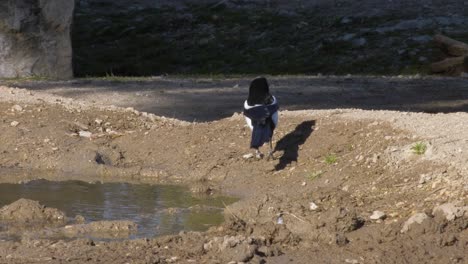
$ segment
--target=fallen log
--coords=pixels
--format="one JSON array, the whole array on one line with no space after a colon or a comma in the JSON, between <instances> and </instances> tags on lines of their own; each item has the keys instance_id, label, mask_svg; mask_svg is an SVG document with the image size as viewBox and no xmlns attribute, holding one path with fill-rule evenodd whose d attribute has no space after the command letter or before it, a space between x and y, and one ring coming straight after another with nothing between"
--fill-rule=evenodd
<instances>
[{"instance_id":1,"label":"fallen log","mask_svg":"<svg viewBox=\"0 0 468 264\"><path fill-rule=\"evenodd\" d=\"M443 35L439 34L438 34L434 36L434 40L437 45L446 53L451 56L461 56L468 55L468 44L465 43L460 41L455 40Z\"/></svg>"},{"instance_id":2,"label":"fallen log","mask_svg":"<svg viewBox=\"0 0 468 264\"><path fill-rule=\"evenodd\" d=\"M468 56L461 56L457 57L447 58L441 61L433 63L430 66L431 71L434 73L448 72L452 73L461 72L466 67L465 64L468 63Z\"/></svg>"}]
</instances>

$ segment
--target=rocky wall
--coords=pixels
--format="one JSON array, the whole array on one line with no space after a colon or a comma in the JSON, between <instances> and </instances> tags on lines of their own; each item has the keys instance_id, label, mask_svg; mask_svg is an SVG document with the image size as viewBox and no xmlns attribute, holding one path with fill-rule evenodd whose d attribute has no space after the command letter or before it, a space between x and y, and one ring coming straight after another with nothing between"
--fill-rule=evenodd
<instances>
[{"instance_id":1,"label":"rocky wall","mask_svg":"<svg viewBox=\"0 0 468 264\"><path fill-rule=\"evenodd\" d=\"M58 78L69 78L73 76L72 63L72 48L70 35L70 31L72 20L75 0L5 0L0 2L0 76L5 78L20 77L38 76Z\"/></svg>"}]
</instances>

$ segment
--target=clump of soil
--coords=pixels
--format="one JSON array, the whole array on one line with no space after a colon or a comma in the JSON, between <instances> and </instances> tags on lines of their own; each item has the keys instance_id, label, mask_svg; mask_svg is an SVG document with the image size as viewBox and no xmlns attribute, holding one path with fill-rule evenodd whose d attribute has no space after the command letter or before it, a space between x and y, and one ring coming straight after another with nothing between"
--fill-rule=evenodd
<instances>
[{"instance_id":1,"label":"clump of soil","mask_svg":"<svg viewBox=\"0 0 468 264\"><path fill-rule=\"evenodd\" d=\"M59 210L54 208L50 208L43 205L39 204L39 202L27 199L20 199L15 202L11 204L5 206L0 209L0 219L9 221L14 222L17 224L22 223L56 223L66 223L66 217L65 213Z\"/></svg>"}]
</instances>

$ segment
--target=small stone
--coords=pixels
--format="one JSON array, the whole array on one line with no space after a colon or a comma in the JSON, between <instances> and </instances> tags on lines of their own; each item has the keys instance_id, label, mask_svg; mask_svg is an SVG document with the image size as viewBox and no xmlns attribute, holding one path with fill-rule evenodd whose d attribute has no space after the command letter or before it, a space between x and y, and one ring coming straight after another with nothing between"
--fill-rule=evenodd
<instances>
[{"instance_id":1,"label":"small stone","mask_svg":"<svg viewBox=\"0 0 468 264\"><path fill-rule=\"evenodd\" d=\"M424 213L417 213L409 218L403 225L403 227L400 232L403 233L407 232L413 224L418 223L416 224L421 224L422 222L428 218L428 216Z\"/></svg>"},{"instance_id":2,"label":"small stone","mask_svg":"<svg viewBox=\"0 0 468 264\"><path fill-rule=\"evenodd\" d=\"M347 237L343 234L336 234L335 241L335 243L339 246L344 246L349 243L349 241Z\"/></svg>"},{"instance_id":3,"label":"small stone","mask_svg":"<svg viewBox=\"0 0 468 264\"><path fill-rule=\"evenodd\" d=\"M301 186L306 186L307 184L304 180L301 184Z\"/></svg>"},{"instance_id":4,"label":"small stone","mask_svg":"<svg viewBox=\"0 0 468 264\"><path fill-rule=\"evenodd\" d=\"M13 121L9 124L13 127L15 127L19 125L19 122L17 121Z\"/></svg>"},{"instance_id":5,"label":"small stone","mask_svg":"<svg viewBox=\"0 0 468 264\"><path fill-rule=\"evenodd\" d=\"M284 223L282 215L281 217L280 215L277 219L277 224L282 225Z\"/></svg>"},{"instance_id":6,"label":"small stone","mask_svg":"<svg viewBox=\"0 0 468 264\"><path fill-rule=\"evenodd\" d=\"M342 187L342 190L346 192L350 191L349 190L349 185L345 185L347 186Z\"/></svg>"},{"instance_id":7,"label":"small stone","mask_svg":"<svg viewBox=\"0 0 468 264\"><path fill-rule=\"evenodd\" d=\"M99 119L95 119L95 123L98 125L101 125L103 122L103 120Z\"/></svg>"},{"instance_id":8,"label":"small stone","mask_svg":"<svg viewBox=\"0 0 468 264\"><path fill-rule=\"evenodd\" d=\"M92 134L91 132L87 131L80 130L78 134L80 137L91 138Z\"/></svg>"},{"instance_id":9,"label":"small stone","mask_svg":"<svg viewBox=\"0 0 468 264\"><path fill-rule=\"evenodd\" d=\"M443 214L448 221L452 221L463 216L466 213L468 213L468 206L460 207L455 206L455 204L451 203L445 203L434 208L432 214L435 215L439 213Z\"/></svg>"},{"instance_id":10,"label":"small stone","mask_svg":"<svg viewBox=\"0 0 468 264\"><path fill-rule=\"evenodd\" d=\"M384 212L380 211L374 211L372 215L370 217L371 220L382 220L386 218L386 214Z\"/></svg>"},{"instance_id":11,"label":"small stone","mask_svg":"<svg viewBox=\"0 0 468 264\"><path fill-rule=\"evenodd\" d=\"M310 210L314 211L318 209L318 207L314 202L310 202L309 207Z\"/></svg>"},{"instance_id":12,"label":"small stone","mask_svg":"<svg viewBox=\"0 0 468 264\"><path fill-rule=\"evenodd\" d=\"M362 47L366 45L367 44L367 40L365 38L361 37L361 38L356 39L352 41L352 45L356 47Z\"/></svg>"},{"instance_id":13,"label":"small stone","mask_svg":"<svg viewBox=\"0 0 468 264\"><path fill-rule=\"evenodd\" d=\"M255 156L251 153L249 153L244 155L243 154L243 158L247 160L248 159L250 159L254 157Z\"/></svg>"},{"instance_id":14,"label":"small stone","mask_svg":"<svg viewBox=\"0 0 468 264\"><path fill-rule=\"evenodd\" d=\"M75 218L75 222L78 224L84 224L86 222L84 217L80 215L76 215Z\"/></svg>"},{"instance_id":15,"label":"small stone","mask_svg":"<svg viewBox=\"0 0 468 264\"><path fill-rule=\"evenodd\" d=\"M12 107L12 111L19 111L17 112L23 111L23 108L19 105L15 105Z\"/></svg>"}]
</instances>

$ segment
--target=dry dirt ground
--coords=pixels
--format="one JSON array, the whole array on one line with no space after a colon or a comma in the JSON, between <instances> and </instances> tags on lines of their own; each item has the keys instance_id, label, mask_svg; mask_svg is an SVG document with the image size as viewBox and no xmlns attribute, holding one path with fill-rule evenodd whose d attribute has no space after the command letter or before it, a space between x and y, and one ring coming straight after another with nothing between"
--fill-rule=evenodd
<instances>
[{"instance_id":1,"label":"dry dirt ground","mask_svg":"<svg viewBox=\"0 0 468 264\"><path fill-rule=\"evenodd\" d=\"M0 182L22 182L40 177L53 180L113 181L184 184L200 195L230 194L242 198L225 209L225 224L204 232L182 232L177 235L154 238L108 242L85 239L65 240L51 238L39 239L22 234L24 220L38 218L48 230L83 228L109 230L133 228L127 223L92 223L84 227L73 224L65 229L61 212L24 200L0 209L0 219L16 220L20 241L0 241L0 263L316 263L468 263L468 223L467 146L468 116L466 112L467 79L423 78L329 77L271 77L272 89L281 102L280 125L275 133L275 160L246 159L250 134L239 111L246 94L248 79L184 79L162 78L138 81L77 80L66 82L32 82L15 84L26 89L0 86ZM423 154L416 154L412 147L418 142L427 147ZM445 112L436 114L420 113L416 111ZM208 122L196 123L194 119Z\"/></svg>"}]
</instances>

